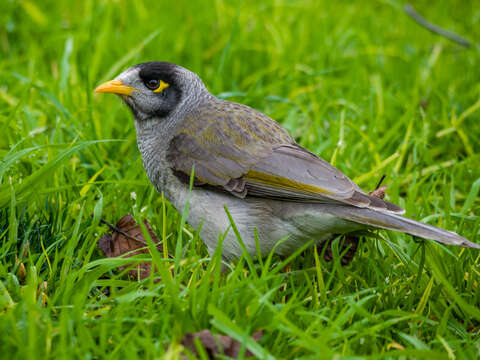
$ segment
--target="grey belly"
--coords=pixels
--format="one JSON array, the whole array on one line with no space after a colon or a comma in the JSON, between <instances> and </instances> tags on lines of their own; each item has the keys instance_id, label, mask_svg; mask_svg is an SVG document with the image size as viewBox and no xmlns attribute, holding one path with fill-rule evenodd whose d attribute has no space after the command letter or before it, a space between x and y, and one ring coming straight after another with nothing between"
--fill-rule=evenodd
<instances>
[{"instance_id":1,"label":"grey belly","mask_svg":"<svg viewBox=\"0 0 480 360\"><path fill-rule=\"evenodd\" d=\"M284 255L289 255L310 240L319 243L329 238L334 234L349 232L364 228L362 225L338 218L322 211L322 204L309 204L248 197L243 200L230 195L203 189L195 189L190 194L189 209L187 219L190 225L197 228L201 225L200 235L211 255L215 250L220 236L224 236L222 253L225 259L232 260L241 256L242 249L225 210L227 208L239 233L249 253L253 256L257 255L255 236L256 231L258 235L258 240L262 256L268 255L275 246L275 254ZM176 192L168 191L166 195L179 212L183 212L187 198L188 191L187 186L179 183ZM175 196L167 196L174 192Z\"/></svg>"}]
</instances>

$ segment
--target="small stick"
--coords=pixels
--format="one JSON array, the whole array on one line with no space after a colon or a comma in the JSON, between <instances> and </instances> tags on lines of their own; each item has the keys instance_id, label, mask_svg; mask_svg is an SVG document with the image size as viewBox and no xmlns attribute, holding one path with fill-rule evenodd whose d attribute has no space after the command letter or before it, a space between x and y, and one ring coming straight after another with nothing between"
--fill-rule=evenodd
<instances>
[{"instance_id":1,"label":"small stick","mask_svg":"<svg viewBox=\"0 0 480 360\"><path fill-rule=\"evenodd\" d=\"M472 46L472 43L468 40L452 32L447 31L436 25L431 23L420 15L416 11L410 4L405 4L404 11L416 21L420 25L424 27L433 33L444 37L464 47L469 48Z\"/></svg>"},{"instance_id":2,"label":"small stick","mask_svg":"<svg viewBox=\"0 0 480 360\"><path fill-rule=\"evenodd\" d=\"M109 223L103 219L100 219L100 222L106 225L113 231L119 233L127 238L142 244L143 245L147 245L145 242L138 239L128 234L119 228Z\"/></svg>"},{"instance_id":3,"label":"small stick","mask_svg":"<svg viewBox=\"0 0 480 360\"><path fill-rule=\"evenodd\" d=\"M378 190L386 177L386 174L383 174L376 187L374 191Z\"/></svg>"}]
</instances>

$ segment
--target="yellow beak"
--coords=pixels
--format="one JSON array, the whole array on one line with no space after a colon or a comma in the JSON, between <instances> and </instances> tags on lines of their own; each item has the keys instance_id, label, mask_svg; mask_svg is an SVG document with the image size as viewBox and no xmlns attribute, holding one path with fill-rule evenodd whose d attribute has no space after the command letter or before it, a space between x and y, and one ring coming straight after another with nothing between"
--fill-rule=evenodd
<instances>
[{"instance_id":1,"label":"yellow beak","mask_svg":"<svg viewBox=\"0 0 480 360\"><path fill-rule=\"evenodd\" d=\"M135 88L130 86L125 85L119 80L113 80L106 82L98 86L95 90L96 93L111 93L121 95L129 95L134 91L139 91Z\"/></svg>"}]
</instances>

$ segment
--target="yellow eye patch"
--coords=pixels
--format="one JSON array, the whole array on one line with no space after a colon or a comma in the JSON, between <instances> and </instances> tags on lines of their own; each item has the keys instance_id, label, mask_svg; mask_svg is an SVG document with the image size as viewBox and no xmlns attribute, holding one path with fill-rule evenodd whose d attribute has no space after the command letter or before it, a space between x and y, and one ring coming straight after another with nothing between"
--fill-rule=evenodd
<instances>
[{"instance_id":1,"label":"yellow eye patch","mask_svg":"<svg viewBox=\"0 0 480 360\"><path fill-rule=\"evenodd\" d=\"M169 87L169 84L161 80L160 79L159 85L157 89L153 90L153 92L159 93L161 92L168 87Z\"/></svg>"}]
</instances>

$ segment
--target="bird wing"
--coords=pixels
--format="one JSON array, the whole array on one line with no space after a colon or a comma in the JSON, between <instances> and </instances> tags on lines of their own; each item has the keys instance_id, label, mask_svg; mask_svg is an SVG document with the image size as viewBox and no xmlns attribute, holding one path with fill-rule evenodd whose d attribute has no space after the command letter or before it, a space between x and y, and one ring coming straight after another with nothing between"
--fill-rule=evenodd
<instances>
[{"instance_id":1,"label":"bird wing","mask_svg":"<svg viewBox=\"0 0 480 360\"><path fill-rule=\"evenodd\" d=\"M167 153L167 159L172 165L173 171L185 173L189 177L194 165L195 181L215 186L226 186L232 180L240 178L245 174L261 159L272 154L275 147L284 144L290 144L295 142L290 135L280 125L263 114L245 105L220 100L216 100L207 106L199 108L185 117L184 122L171 141Z\"/></svg>"},{"instance_id":2,"label":"bird wing","mask_svg":"<svg viewBox=\"0 0 480 360\"><path fill-rule=\"evenodd\" d=\"M279 124L265 115L244 105L223 101L218 101L196 111L185 118L185 123L170 142L167 157L175 174L186 181L194 168L195 184L220 188L238 197L253 196L294 201L336 203L340 202L358 207L366 207L396 212L404 212L400 207L366 194L344 174L322 159L297 144Z\"/></svg>"},{"instance_id":3,"label":"bird wing","mask_svg":"<svg viewBox=\"0 0 480 360\"><path fill-rule=\"evenodd\" d=\"M354 183L344 174L321 158L296 144L277 146L271 154L263 158L257 163L242 177L246 182L247 194L254 196L259 196L309 202L339 202L363 208L371 208L400 213L405 212L402 208L378 198L367 194Z\"/></svg>"}]
</instances>

